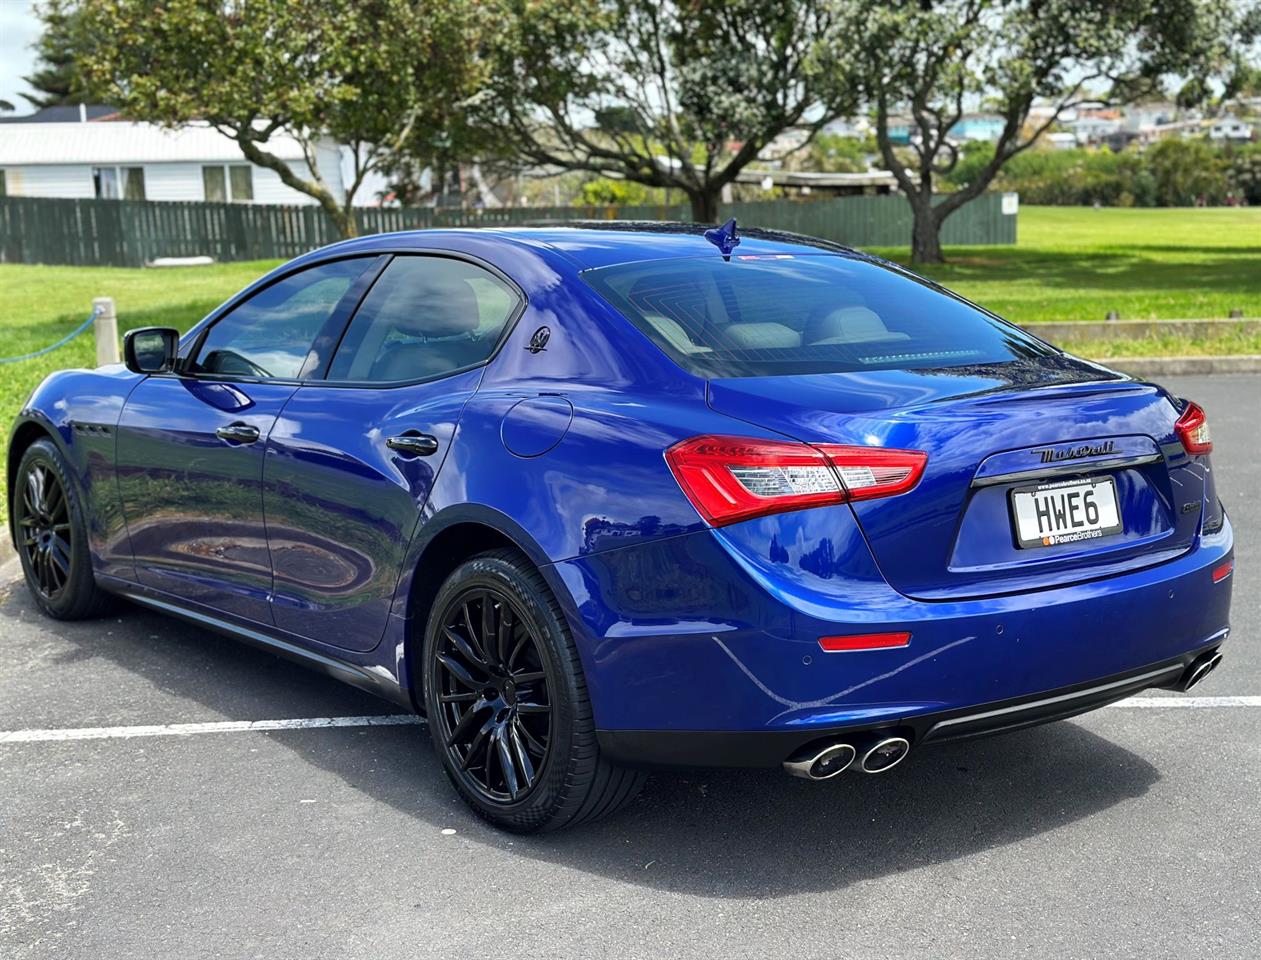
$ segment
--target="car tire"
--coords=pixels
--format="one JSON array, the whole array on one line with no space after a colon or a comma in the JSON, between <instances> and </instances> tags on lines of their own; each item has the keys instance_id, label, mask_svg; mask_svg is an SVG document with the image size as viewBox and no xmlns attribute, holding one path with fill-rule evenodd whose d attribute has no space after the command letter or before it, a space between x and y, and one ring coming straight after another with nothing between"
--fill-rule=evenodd
<instances>
[{"instance_id":1,"label":"car tire","mask_svg":"<svg viewBox=\"0 0 1261 960\"><path fill-rule=\"evenodd\" d=\"M71 470L59 448L49 439L39 439L29 446L20 460L14 481L12 511L17 549L28 588L36 604L46 615L59 620L89 619L104 614L114 599L97 585L93 571L85 509Z\"/></svg>"},{"instance_id":2,"label":"car tire","mask_svg":"<svg viewBox=\"0 0 1261 960\"><path fill-rule=\"evenodd\" d=\"M432 739L447 776L473 811L496 827L519 833L550 831L599 819L621 809L636 796L646 779L644 772L614 765L601 757L585 679L574 642L559 606L539 571L516 551L496 549L463 562L442 585L431 608L424 639L424 698Z\"/></svg>"}]
</instances>

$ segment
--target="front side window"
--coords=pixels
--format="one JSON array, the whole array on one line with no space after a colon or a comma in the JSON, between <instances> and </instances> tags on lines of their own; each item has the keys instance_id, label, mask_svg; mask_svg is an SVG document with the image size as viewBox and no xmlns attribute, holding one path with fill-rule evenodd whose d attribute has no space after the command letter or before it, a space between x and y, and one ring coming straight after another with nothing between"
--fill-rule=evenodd
<instances>
[{"instance_id":1,"label":"front side window","mask_svg":"<svg viewBox=\"0 0 1261 960\"><path fill-rule=\"evenodd\" d=\"M374 259L356 258L320 265L289 276L263 289L221 317L208 331L189 370L193 373L266 379L298 379L314 341L352 285Z\"/></svg>"},{"instance_id":2,"label":"front side window","mask_svg":"<svg viewBox=\"0 0 1261 960\"><path fill-rule=\"evenodd\" d=\"M509 285L481 267L462 261L443 257L399 256L390 263L360 305L333 360L328 379L359 382L394 383L438 377L488 360L521 299Z\"/></svg>"},{"instance_id":3,"label":"front side window","mask_svg":"<svg viewBox=\"0 0 1261 960\"><path fill-rule=\"evenodd\" d=\"M1054 354L1053 350L1030 336L929 285L878 263L847 256L814 254L761 256L736 254L728 262L717 256L638 262L585 271L583 278L683 368L703 377L743 377L848 372L871 369L919 369L1002 362Z\"/></svg>"}]
</instances>

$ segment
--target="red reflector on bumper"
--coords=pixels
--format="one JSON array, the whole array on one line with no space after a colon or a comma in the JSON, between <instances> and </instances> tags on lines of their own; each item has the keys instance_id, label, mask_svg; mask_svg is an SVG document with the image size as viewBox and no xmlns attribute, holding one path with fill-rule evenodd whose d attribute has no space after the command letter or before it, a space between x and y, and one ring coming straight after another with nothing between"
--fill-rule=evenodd
<instances>
[{"instance_id":1,"label":"red reflector on bumper","mask_svg":"<svg viewBox=\"0 0 1261 960\"><path fill-rule=\"evenodd\" d=\"M836 652L903 647L908 645L911 638L910 632L891 632L861 635L820 637L819 641L820 647L827 652Z\"/></svg>"},{"instance_id":2,"label":"red reflector on bumper","mask_svg":"<svg viewBox=\"0 0 1261 960\"><path fill-rule=\"evenodd\" d=\"M1214 583L1220 582L1232 574L1234 562L1232 558L1212 570L1212 578Z\"/></svg>"}]
</instances>

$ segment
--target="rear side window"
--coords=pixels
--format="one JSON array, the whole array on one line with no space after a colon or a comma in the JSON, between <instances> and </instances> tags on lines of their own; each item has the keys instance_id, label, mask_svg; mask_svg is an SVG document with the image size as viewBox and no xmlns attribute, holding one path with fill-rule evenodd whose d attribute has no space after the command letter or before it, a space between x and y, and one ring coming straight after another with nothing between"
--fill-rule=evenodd
<instances>
[{"instance_id":1,"label":"rear side window","mask_svg":"<svg viewBox=\"0 0 1261 960\"><path fill-rule=\"evenodd\" d=\"M488 360L520 301L514 289L484 268L453 258L418 256L398 256L389 264L361 303L336 353L328 376L328 380L375 383L395 383L438 377Z\"/></svg>"},{"instance_id":2,"label":"rear side window","mask_svg":"<svg viewBox=\"0 0 1261 960\"><path fill-rule=\"evenodd\" d=\"M737 377L945 367L999 362L1052 354L1052 350L1033 338L932 287L879 264L842 256L818 255L736 256L725 262L720 257L661 260L620 265L585 272L582 277L683 368L704 377Z\"/></svg>"},{"instance_id":3,"label":"rear side window","mask_svg":"<svg viewBox=\"0 0 1261 960\"><path fill-rule=\"evenodd\" d=\"M354 282L372 262L374 258L357 258L329 263L298 272L270 285L229 311L210 328L190 369L194 373L269 379L297 379L314 341Z\"/></svg>"}]
</instances>

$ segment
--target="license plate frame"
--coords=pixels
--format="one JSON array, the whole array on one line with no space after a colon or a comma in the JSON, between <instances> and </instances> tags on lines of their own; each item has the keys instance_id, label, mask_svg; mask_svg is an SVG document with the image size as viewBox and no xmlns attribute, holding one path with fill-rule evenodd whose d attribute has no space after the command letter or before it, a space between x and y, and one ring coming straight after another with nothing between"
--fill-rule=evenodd
<instances>
[{"instance_id":1,"label":"license plate frame","mask_svg":"<svg viewBox=\"0 0 1261 960\"><path fill-rule=\"evenodd\" d=\"M1036 549L1092 541L1123 531L1124 525L1121 515L1115 480L1112 476L1083 476L1069 479L1025 485L1009 491L1009 509L1014 539L1020 549ZM1097 490L1105 488L1110 499L1113 522L1092 524L1083 527L1054 529L1046 534L1039 532L1027 537L1022 527L1021 497L1060 490L1066 494L1086 488ZM1037 531L1041 529L1037 516L1035 498L1034 517ZM1065 504L1065 516L1072 509ZM1101 515L1100 520L1107 519Z\"/></svg>"}]
</instances>

